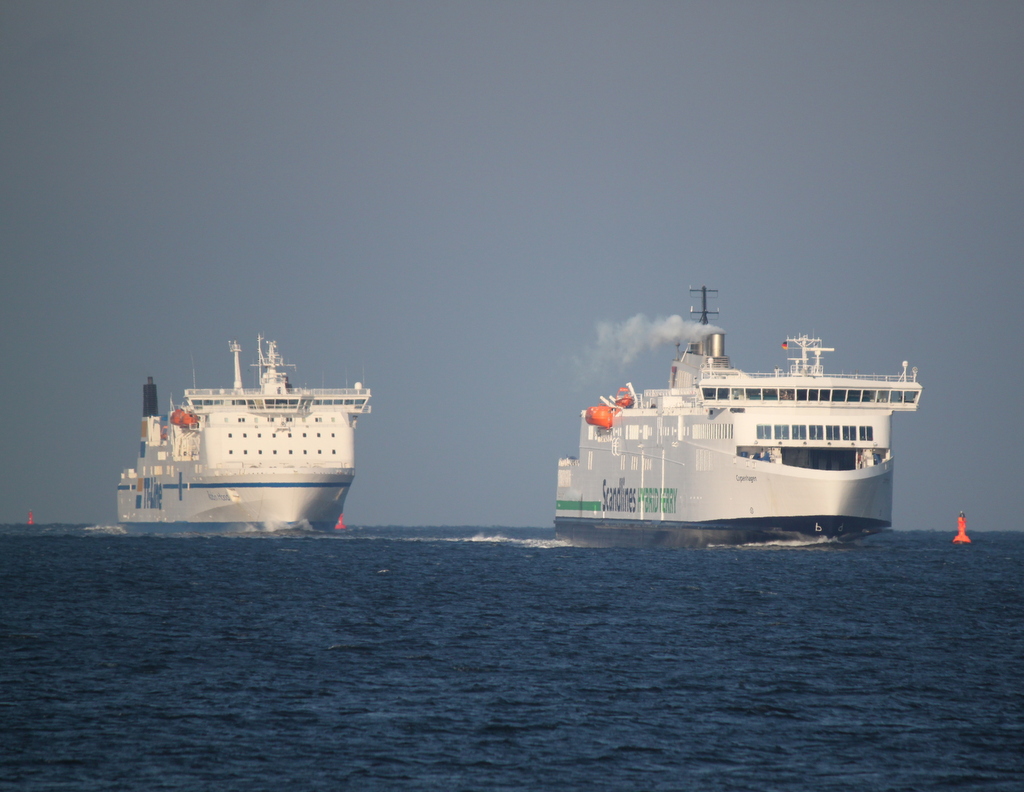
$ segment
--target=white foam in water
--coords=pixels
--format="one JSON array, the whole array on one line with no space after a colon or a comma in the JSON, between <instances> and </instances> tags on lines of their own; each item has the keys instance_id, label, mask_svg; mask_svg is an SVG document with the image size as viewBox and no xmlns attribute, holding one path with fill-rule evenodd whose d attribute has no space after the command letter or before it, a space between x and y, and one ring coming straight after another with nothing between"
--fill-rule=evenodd
<instances>
[{"instance_id":1,"label":"white foam in water","mask_svg":"<svg viewBox=\"0 0 1024 792\"><path fill-rule=\"evenodd\" d=\"M117 535L122 535L127 534L127 530L122 525L97 525L95 526L86 526L83 530L90 532Z\"/></svg>"},{"instance_id":2,"label":"white foam in water","mask_svg":"<svg viewBox=\"0 0 1024 792\"><path fill-rule=\"evenodd\" d=\"M501 534L489 535L480 533L470 538L455 539L452 541L486 542L495 543L505 543L523 547L544 549L566 547L572 546L566 541L555 539L524 539L508 537Z\"/></svg>"},{"instance_id":3,"label":"white foam in water","mask_svg":"<svg viewBox=\"0 0 1024 792\"><path fill-rule=\"evenodd\" d=\"M797 548L836 545L841 545L839 538L822 537L817 538L778 540L771 540L763 542L753 542L740 545L708 545L709 548L753 548L751 549L779 547L780 548Z\"/></svg>"}]
</instances>

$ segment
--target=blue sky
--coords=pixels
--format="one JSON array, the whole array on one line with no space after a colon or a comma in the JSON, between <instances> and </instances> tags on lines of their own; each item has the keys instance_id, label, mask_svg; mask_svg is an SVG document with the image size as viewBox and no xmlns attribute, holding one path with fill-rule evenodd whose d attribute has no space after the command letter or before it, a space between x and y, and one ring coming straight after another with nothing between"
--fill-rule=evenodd
<instances>
[{"instance_id":1,"label":"blue sky","mask_svg":"<svg viewBox=\"0 0 1024 792\"><path fill-rule=\"evenodd\" d=\"M717 287L728 353L739 368L765 371L786 363L780 343L788 334L813 333L838 350L826 358L827 370L893 373L908 359L926 388L920 411L895 417L895 528L954 528L959 509L976 530L1019 528L1021 290L1024 243L1024 6L1019 3L183 2L36 2L0 5L0 321L3 331L0 522L23 521L29 508L44 522L113 522L119 471L134 460L142 382L154 376L162 403L196 381L202 388L231 386L230 338L238 338L249 361L258 332L277 340L301 384L339 386L361 379L374 390L374 412L357 427L357 475L345 512L349 524L549 526L553 521L556 458L576 451L579 411L630 379L639 388L665 386L672 347L644 352L626 367L582 368L600 323L689 313L689 286Z\"/></svg>"}]
</instances>

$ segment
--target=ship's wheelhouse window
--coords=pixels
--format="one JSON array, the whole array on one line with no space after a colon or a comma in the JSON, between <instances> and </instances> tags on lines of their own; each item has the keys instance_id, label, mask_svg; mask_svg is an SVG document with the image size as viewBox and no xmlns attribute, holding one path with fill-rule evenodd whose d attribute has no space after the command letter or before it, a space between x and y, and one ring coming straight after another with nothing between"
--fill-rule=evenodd
<instances>
[{"instance_id":1,"label":"ship's wheelhouse window","mask_svg":"<svg viewBox=\"0 0 1024 792\"><path fill-rule=\"evenodd\" d=\"M717 398L720 400L728 400L730 391L728 388L717 388Z\"/></svg>"},{"instance_id":2,"label":"ship's wheelhouse window","mask_svg":"<svg viewBox=\"0 0 1024 792\"><path fill-rule=\"evenodd\" d=\"M916 400L917 391L904 391L904 403L914 403Z\"/></svg>"},{"instance_id":3,"label":"ship's wheelhouse window","mask_svg":"<svg viewBox=\"0 0 1024 792\"><path fill-rule=\"evenodd\" d=\"M808 401L808 389L796 389L796 401Z\"/></svg>"},{"instance_id":4,"label":"ship's wheelhouse window","mask_svg":"<svg viewBox=\"0 0 1024 792\"><path fill-rule=\"evenodd\" d=\"M771 431L772 427L769 425L757 425L757 439L771 439Z\"/></svg>"},{"instance_id":5,"label":"ship's wheelhouse window","mask_svg":"<svg viewBox=\"0 0 1024 792\"><path fill-rule=\"evenodd\" d=\"M876 391L872 390L864 390L862 394L862 402L872 403L876 401Z\"/></svg>"},{"instance_id":6,"label":"ship's wheelhouse window","mask_svg":"<svg viewBox=\"0 0 1024 792\"><path fill-rule=\"evenodd\" d=\"M234 406L245 406L246 404L246 400L242 399L234 399L236 400L231 400L231 404Z\"/></svg>"},{"instance_id":7,"label":"ship's wheelhouse window","mask_svg":"<svg viewBox=\"0 0 1024 792\"><path fill-rule=\"evenodd\" d=\"M876 392L876 401L879 403L887 403L889 400L889 391L885 390L880 390Z\"/></svg>"},{"instance_id":8,"label":"ship's wheelhouse window","mask_svg":"<svg viewBox=\"0 0 1024 792\"><path fill-rule=\"evenodd\" d=\"M819 395L819 401L823 401L826 402L830 400L830 391L827 389L821 389L818 391Z\"/></svg>"},{"instance_id":9,"label":"ship's wheelhouse window","mask_svg":"<svg viewBox=\"0 0 1024 792\"><path fill-rule=\"evenodd\" d=\"M749 400L761 400L761 388L746 388L745 390L746 398Z\"/></svg>"},{"instance_id":10,"label":"ship's wheelhouse window","mask_svg":"<svg viewBox=\"0 0 1024 792\"><path fill-rule=\"evenodd\" d=\"M860 426L859 429L859 440L864 441L873 441L873 426Z\"/></svg>"},{"instance_id":11,"label":"ship's wheelhouse window","mask_svg":"<svg viewBox=\"0 0 1024 792\"><path fill-rule=\"evenodd\" d=\"M852 389L847 392L847 402L861 402L861 391Z\"/></svg>"},{"instance_id":12,"label":"ship's wheelhouse window","mask_svg":"<svg viewBox=\"0 0 1024 792\"><path fill-rule=\"evenodd\" d=\"M845 389L832 389L831 402L842 402L846 400L846 393Z\"/></svg>"},{"instance_id":13,"label":"ship's wheelhouse window","mask_svg":"<svg viewBox=\"0 0 1024 792\"><path fill-rule=\"evenodd\" d=\"M359 399L355 400L355 406L360 406L364 404L366 400L364 399Z\"/></svg>"},{"instance_id":14,"label":"ship's wheelhouse window","mask_svg":"<svg viewBox=\"0 0 1024 792\"><path fill-rule=\"evenodd\" d=\"M792 440L807 440L807 427L804 425L792 425Z\"/></svg>"},{"instance_id":15,"label":"ship's wheelhouse window","mask_svg":"<svg viewBox=\"0 0 1024 792\"><path fill-rule=\"evenodd\" d=\"M809 427L810 431L810 440L824 440L824 430L823 426L819 425L812 425Z\"/></svg>"},{"instance_id":16,"label":"ship's wheelhouse window","mask_svg":"<svg viewBox=\"0 0 1024 792\"><path fill-rule=\"evenodd\" d=\"M774 429L775 431L774 436L776 440L788 440L790 432L789 431L789 425L775 425Z\"/></svg>"},{"instance_id":17,"label":"ship's wheelhouse window","mask_svg":"<svg viewBox=\"0 0 1024 792\"><path fill-rule=\"evenodd\" d=\"M890 403L902 403L903 397L903 391L894 390L890 392Z\"/></svg>"},{"instance_id":18,"label":"ship's wheelhouse window","mask_svg":"<svg viewBox=\"0 0 1024 792\"><path fill-rule=\"evenodd\" d=\"M734 400L740 400L745 399L745 389L741 388L732 388L731 391L731 398Z\"/></svg>"},{"instance_id":19,"label":"ship's wheelhouse window","mask_svg":"<svg viewBox=\"0 0 1024 792\"><path fill-rule=\"evenodd\" d=\"M783 401L794 401L794 393L793 389L779 389L779 399Z\"/></svg>"},{"instance_id":20,"label":"ship's wheelhouse window","mask_svg":"<svg viewBox=\"0 0 1024 792\"><path fill-rule=\"evenodd\" d=\"M779 398L779 392L777 388L763 388L763 400L768 401L777 401Z\"/></svg>"},{"instance_id":21,"label":"ship's wheelhouse window","mask_svg":"<svg viewBox=\"0 0 1024 792\"><path fill-rule=\"evenodd\" d=\"M704 399L708 399L708 400L716 398L716 388L703 388L703 393Z\"/></svg>"},{"instance_id":22,"label":"ship's wheelhouse window","mask_svg":"<svg viewBox=\"0 0 1024 792\"><path fill-rule=\"evenodd\" d=\"M856 440L857 428L853 426L842 426L842 439L846 441L852 441Z\"/></svg>"}]
</instances>

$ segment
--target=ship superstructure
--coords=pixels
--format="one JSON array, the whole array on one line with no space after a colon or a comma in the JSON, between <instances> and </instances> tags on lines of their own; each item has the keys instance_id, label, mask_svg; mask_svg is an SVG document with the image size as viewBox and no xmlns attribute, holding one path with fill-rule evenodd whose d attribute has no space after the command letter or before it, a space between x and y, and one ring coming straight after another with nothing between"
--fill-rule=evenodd
<instances>
[{"instance_id":1,"label":"ship superstructure","mask_svg":"<svg viewBox=\"0 0 1024 792\"><path fill-rule=\"evenodd\" d=\"M788 371L778 367L771 373L748 373L732 367L725 353L724 334L709 328L701 339L690 343L672 359L668 388L636 392L631 384L581 414L580 455L559 460L555 527L558 536L576 545L697 546L811 538L851 540L891 526L893 470L891 420L894 413L917 410L922 392L915 367L892 375L825 374L821 355L834 350L806 335L791 337L782 345L790 354ZM701 288L701 321L707 326L707 289Z\"/></svg>"},{"instance_id":2,"label":"ship superstructure","mask_svg":"<svg viewBox=\"0 0 1024 792\"><path fill-rule=\"evenodd\" d=\"M316 389L293 387L275 342L258 338L258 388L242 388L239 343L230 342L234 360L233 388L185 390L183 400L164 415L159 414L155 384L151 377L143 388L143 411L139 455L135 466L123 471L118 488L118 519L121 524L196 530L215 530L256 524L329 530L340 525L346 496L355 473L354 432L358 416L370 412L370 391L357 382L354 388Z\"/></svg>"}]
</instances>

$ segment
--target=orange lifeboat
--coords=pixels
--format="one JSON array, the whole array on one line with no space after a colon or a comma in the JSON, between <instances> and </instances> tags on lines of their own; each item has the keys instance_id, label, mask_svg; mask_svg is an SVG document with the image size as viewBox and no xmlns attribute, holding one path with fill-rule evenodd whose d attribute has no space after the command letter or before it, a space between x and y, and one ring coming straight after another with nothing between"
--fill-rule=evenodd
<instances>
[{"instance_id":1,"label":"orange lifeboat","mask_svg":"<svg viewBox=\"0 0 1024 792\"><path fill-rule=\"evenodd\" d=\"M624 387L619 389L615 403L619 408L627 408L632 407L634 403L634 399L628 388Z\"/></svg>"},{"instance_id":2,"label":"orange lifeboat","mask_svg":"<svg viewBox=\"0 0 1024 792\"><path fill-rule=\"evenodd\" d=\"M172 412L169 419L171 424L185 428L193 428L197 427L199 423L197 414L183 410L179 408Z\"/></svg>"},{"instance_id":3,"label":"orange lifeboat","mask_svg":"<svg viewBox=\"0 0 1024 792\"><path fill-rule=\"evenodd\" d=\"M589 424L608 429L612 427L614 417L621 409L615 408L603 404L587 408L585 415L585 421Z\"/></svg>"}]
</instances>

